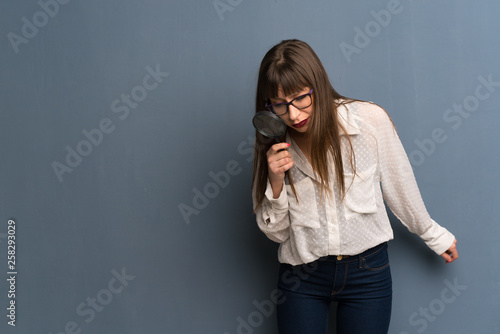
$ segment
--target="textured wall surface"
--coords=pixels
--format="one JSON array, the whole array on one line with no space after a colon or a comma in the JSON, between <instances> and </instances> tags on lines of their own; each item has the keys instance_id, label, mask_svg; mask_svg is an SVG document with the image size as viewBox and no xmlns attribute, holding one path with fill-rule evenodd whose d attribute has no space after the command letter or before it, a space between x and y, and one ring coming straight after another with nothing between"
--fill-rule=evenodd
<instances>
[{"instance_id":1,"label":"textured wall surface","mask_svg":"<svg viewBox=\"0 0 500 334\"><path fill-rule=\"evenodd\" d=\"M258 65L268 48L284 39L297 38L308 42L320 56L336 89L343 95L378 103L388 111L397 126L431 217L457 235L460 259L449 266L391 216L396 238L389 243L394 286L394 303L390 334L436 333L500 333L500 189L500 80L499 1L422 1L402 0L378 1L216 0L194 1L128 0L116 1L25 0L0 3L0 269L0 333L215 333L277 333L273 301L278 265L275 245L258 230L252 211L250 191L254 131L251 122Z\"/></svg>"}]
</instances>

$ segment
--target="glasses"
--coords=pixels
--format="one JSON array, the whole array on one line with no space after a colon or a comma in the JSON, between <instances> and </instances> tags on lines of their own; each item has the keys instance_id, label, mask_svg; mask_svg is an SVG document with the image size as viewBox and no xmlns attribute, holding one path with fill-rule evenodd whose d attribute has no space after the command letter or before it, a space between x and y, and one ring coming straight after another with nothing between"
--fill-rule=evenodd
<instances>
[{"instance_id":1,"label":"glasses","mask_svg":"<svg viewBox=\"0 0 500 334\"><path fill-rule=\"evenodd\" d=\"M289 102L285 103L281 103L271 104L266 102L265 107L270 111L274 113L279 116L285 115L289 110L289 105L293 105L296 109L304 109L309 107L312 103L312 97L313 89L311 89L309 93L299 96L295 98Z\"/></svg>"}]
</instances>

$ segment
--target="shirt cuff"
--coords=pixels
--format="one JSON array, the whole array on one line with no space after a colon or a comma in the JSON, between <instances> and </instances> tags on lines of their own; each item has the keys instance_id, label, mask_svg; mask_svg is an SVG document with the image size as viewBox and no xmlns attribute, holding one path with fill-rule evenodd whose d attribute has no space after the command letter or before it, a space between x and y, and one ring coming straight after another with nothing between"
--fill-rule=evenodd
<instances>
[{"instance_id":1,"label":"shirt cuff","mask_svg":"<svg viewBox=\"0 0 500 334\"><path fill-rule=\"evenodd\" d=\"M429 248L433 250L436 254L440 255L446 252L452 245L455 239L455 236L445 228L441 226L433 220L431 219L432 226L424 233L420 237L422 238Z\"/></svg>"},{"instance_id":2,"label":"shirt cuff","mask_svg":"<svg viewBox=\"0 0 500 334\"><path fill-rule=\"evenodd\" d=\"M284 210L288 210L288 201L285 183L283 182L282 190L278 198L273 198L273 191L269 179L267 182L266 192L265 190L265 196L270 203L273 210L280 211Z\"/></svg>"}]
</instances>

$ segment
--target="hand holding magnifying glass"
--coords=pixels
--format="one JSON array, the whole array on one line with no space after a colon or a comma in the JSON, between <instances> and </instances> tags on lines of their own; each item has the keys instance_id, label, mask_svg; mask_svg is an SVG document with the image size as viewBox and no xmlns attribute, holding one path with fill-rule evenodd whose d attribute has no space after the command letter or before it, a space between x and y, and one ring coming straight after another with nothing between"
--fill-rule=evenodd
<instances>
[{"instance_id":1,"label":"hand holding magnifying glass","mask_svg":"<svg viewBox=\"0 0 500 334\"><path fill-rule=\"evenodd\" d=\"M288 171L294 164L290 153L285 149L289 147L288 143L283 143L278 139L285 135L287 129L287 125L283 120L273 113L269 111L261 111L256 113L252 121L255 128L262 135L269 138L275 139L278 144L273 145L267 152L268 162L269 181L273 190L273 197L278 198L281 192L284 178L288 175Z\"/></svg>"}]
</instances>

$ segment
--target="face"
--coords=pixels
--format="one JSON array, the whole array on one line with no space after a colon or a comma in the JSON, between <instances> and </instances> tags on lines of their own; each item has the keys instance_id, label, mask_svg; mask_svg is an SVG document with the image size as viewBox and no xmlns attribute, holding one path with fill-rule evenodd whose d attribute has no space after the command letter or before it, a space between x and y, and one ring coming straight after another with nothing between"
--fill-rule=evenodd
<instances>
[{"instance_id":1,"label":"face","mask_svg":"<svg viewBox=\"0 0 500 334\"><path fill-rule=\"evenodd\" d=\"M313 110L313 103L308 107L303 109L299 109L292 104L288 105L288 111L286 114L279 116L287 125L287 126L300 133L305 133L308 128L310 119L309 119L312 114ZM299 97L309 93L312 90L308 87L305 88L292 94L288 96L285 96L281 87L278 92L278 96L270 99L271 104L282 103L286 103L291 101ZM311 95L311 99L313 98Z\"/></svg>"}]
</instances>

